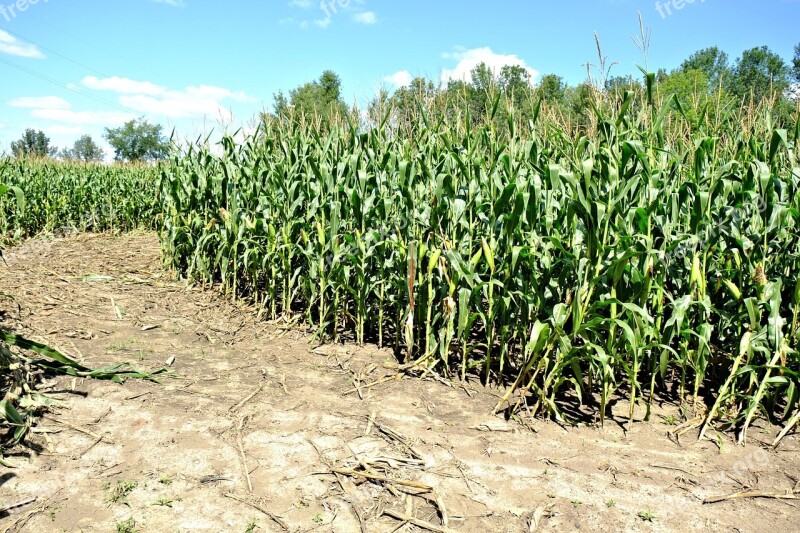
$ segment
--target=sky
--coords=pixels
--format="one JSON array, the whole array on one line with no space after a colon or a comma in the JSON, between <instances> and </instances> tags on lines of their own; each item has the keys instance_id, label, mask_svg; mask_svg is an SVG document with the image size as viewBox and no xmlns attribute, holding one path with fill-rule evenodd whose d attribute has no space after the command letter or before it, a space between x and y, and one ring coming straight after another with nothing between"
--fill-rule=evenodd
<instances>
[{"instance_id":1,"label":"sky","mask_svg":"<svg viewBox=\"0 0 800 533\"><path fill-rule=\"evenodd\" d=\"M480 61L497 70L507 64L523 66L535 77L555 72L573 85L587 78L587 62L598 64L595 32L614 75L639 74L637 65L672 70L694 51L717 45L735 59L746 49L766 45L790 62L800 37L800 0L562 0L549 2L533 0L399 0L260 0L0 0L0 155L28 128L42 129L58 147L70 146L80 135L89 134L110 152L102 137L105 130L141 116L184 139L253 125L256 114L272 106L274 94L316 79L326 68L342 77L345 100L364 104L382 87L391 91L420 75L436 81L465 78ZM652 39L646 56L634 42L640 28L637 13L641 14Z\"/></svg>"}]
</instances>

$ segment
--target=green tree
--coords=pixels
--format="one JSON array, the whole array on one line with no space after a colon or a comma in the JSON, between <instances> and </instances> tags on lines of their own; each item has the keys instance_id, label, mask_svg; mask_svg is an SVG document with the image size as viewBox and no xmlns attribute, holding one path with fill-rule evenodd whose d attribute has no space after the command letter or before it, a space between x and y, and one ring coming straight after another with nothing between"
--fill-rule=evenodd
<instances>
[{"instance_id":1,"label":"green tree","mask_svg":"<svg viewBox=\"0 0 800 533\"><path fill-rule=\"evenodd\" d=\"M592 103L595 99L595 90L589 82L585 82L575 87L568 87L565 96L565 105L573 126L578 128L579 131L585 132L586 128L590 123L592 110Z\"/></svg>"},{"instance_id":2,"label":"green tree","mask_svg":"<svg viewBox=\"0 0 800 533\"><path fill-rule=\"evenodd\" d=\"M677 72L685 74L694 71L701 71L707 80L710 91L714 91L721 86L727 86L730 82L732 73L728 54L721 50L716 46L703 49L696 52L683 62Z\"/></svg>"},{"instance_id":3,"label":"green tree","mask_svg":"<svg viewBox=\"0 0 800 533\"><path fill-rule=\"evenodd\" d=\"M713 88L713 84L708 81L706 71L698 69L683 71L677 70L668 75L658 82L658 93L663 100L673 95L677 96L688 119L695 123L700 116L725 118L724 109L728 109L734 105L734 101L729 93L722 87Z\"/></svg>"},{"instance_id":4,"label":"green tree","mask_svg":"<svg viewBox=\"0 0 800 533\"><path fill-rule=\"evenodd\" d=\"M336 118L346 115L348 111L347 107L341 95L341 81L338 75L327 69L317 81L307 83L291 91L288 98L281 92L275 95L274 113L280 118L285 119L291 117L298 119L302 117L313 117L319 120L323 127L328 127Z\"/></svg>"},{"instance_id":5,"label":"green tree","mask_svg":"<svg viewBox=\"0 0 800 533\"><path fill-rule=\"evenodd\" d=\"M448 119L455 121L463 121L465 117L465 113L471 106L474 90L471 84L463 80L452 79L448 81L447 85L442 92L445 103L445 112ZM474 117L471 117L471 122L474 123Z\"/></svg>"},{"instance_id":6,"label":"green tree","mask_svg":"<svg viewBox=\"0 0 800 533\"><path fill-rule=\"evenodd\" d=\"M536 93L541 99L550 103L556 103L560 104L564 103L566 94L567 86L561 77L554 74L549 74L544 76L543 76L536 90Z\"/></svg>"},{"instance_id":7,"label":"green tree","mask_svg":"<svg viewBox=\"0 0 800 533\"><path fill-rule=\"evenodd\" d=\"M498 84L502 92L515 103L527 100L531 93L531 77L529 71L520 66L512 66L508 65L502 67L498 79Z\"/></svg>"},{"instance_id":8,"label":"green tree","mask_svg":"<svg viewBox=\"0 0 800 533\"><path fill-rule=\"evenodd\" d=\"M667 97L674 94L678 97L682 104L693 104L701 100L706 101L709 94L709 82L706 74L703 70L696 69L684 71L680 70L674 72L666 77L658 84L659 92L662 97Z\"/></svg>"},{"instance_id":9,"label":"green tree","mask_svg":"<svg viewBox=\"0 0 800 533\"><path fill-rule=\"evenodd\" d=\"M620 98L624 95L626 91L635 90L642 88L631 76L613 76L606 79L605 88L606 93L615 97Z\"/></svg>"},{"instance_id":10,"label":"green tree","mask_svg":"<svg viewBox=\"0 0 800 533\"><path fill-rule=\"evenodd\" d=\"M166 158L169 151L169 142L163 135L161 125L151 124L141 117L140 119L130 121L118 128L112 129L106 128L105 138L115 151L115 160L133 162L152 161Z\"/></svg>"},{"instance_id":11,"label":"green tree","mask_svg":"<svg viewBox=\"0 0 800 533\"><path fill-rule=\"evenodd\" d=\"M774 94L782 94L789 86L789 68L782 58L773 52L767 46L763 46L745 51L734 67L730 90L735 97L742 98L752 96L757 103L770 96Z\"/></svg>"},{"instance_id":12,"label":"green tree","mask_svg":"<svg viewBox=\"0 0 800 533\"><path fill-rule=\"evenodd\" d=\"M471 89L468 93L468 103L472 119L475 124L486 122L489 117L490 111L498 89L495 78L492 71L487 64L482 62L471 71Z\"/></svg>"},{"instance_id":13,"label":"green tree","mask_svg":"<svg viewBox=\"0 0 800 533\"><path fill-rule=\"evenodd\" d=\"M477 91L486 93L490 91L495 82L494 76L492 71L486 63L482 62L471 71L471 86Z\"/></svg>"},{"instance_id":14,"label":"green tree","mask_svg":"<svg viewBox=\"0 0 800 533\"><path fill-rule=\"evenodd\" d=\"M51 157L57 154L57 147L51 145L50 137L49 139L42 130L26 129L20 140L11 143L11 148L12 152L15 157Z\"/></svg>"},{"instance_id":15,"label":"green tree","mask_svg":"<svg viewBox=\"0 0 800 533\"><path fill-rule=\"evenodd\" d=\"M389 92L385 89L381 88L376 96L369 102L367 110L367 116L371 125L375 126L379 125L389 111L391 104L391 100Z\"/></svg>"},{"instance_id":16,"label":"green tree","mask_svg":"<svg viewBox=\"0 0 800 533\"><path fill-rule=\"evenodd\" d=\"M291 108L290 103L283 91L280 91L274 95L274 103L273 107L276 116L280 117L284 117L288 116Z\"/></svg>"},{"instance_id":17,"label":"green tree","mask_svg":"<svg viewBox=\"0 0 800 533\"><path fill-rule=\"evenodd\" d=\"M62 152L62 156L66 159L78 160L85 162L94 162L103 160L105 156L105 152L93 139L90 135L84 135L74 142L72 149L66 149Z\"/></svg>"},{"instance_id":18,"label":"green tree","mask_svg":"<svg viewBox=\"0 0 800 533\"><path fill-rule=\"evenodd\" d=\"M319 83L323 100L328 103L335 104L343 101L341 97L341 80L339 76L332 71L326 69L320 77Z\"/></svg>"},{"instance_id":19,"label":"green tree","mask_svg":"<svg viewBox=\"0 0 800 533\"><path fill-rule=\"evenodd\" d=\"M432 82L422 77L416 77L407 87L401 87L395 91L391 98L391 104L398 121L405 126L418 127L422 125L422 121L419 115L420 103L426 103L435 95L436 90Z\"/></svg>"}]
</instances>

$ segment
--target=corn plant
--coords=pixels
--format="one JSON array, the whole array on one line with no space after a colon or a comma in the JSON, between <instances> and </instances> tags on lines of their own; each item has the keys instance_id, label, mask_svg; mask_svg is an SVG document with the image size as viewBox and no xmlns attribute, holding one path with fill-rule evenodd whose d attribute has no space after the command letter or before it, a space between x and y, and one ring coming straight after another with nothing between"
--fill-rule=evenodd
<instances>
[{"instance_id":1,"label":"corn plant","mask_svg":"<svg viewBox=\"0 0 800 533\"><path fill-rule=\"evenodd\" d=\"M737 428L743 437L757 414L779 423L795 419L799 400L797 338L800 305L798 231L800 212L797 132L775 129L762 110L719 111L714 122L690 118L677 98L656 99L650 91L640 96L630 92L595 102L590 132L576 135L550 114L520 125L508 108L508 126L500 129L492 121L476 126L451 102L446 111L420 102L419 124L414 128L394 127L385 120L373 128L344 123L319 130L310 123L267 120L241 144L226 136L216 151L203 142L183 148L161 172L160 198L163 203L163 254L167 264L189 278L220 287L233 298L249 297L272 319L302 316L320 338L392 345L406 370L457 376L480 375L486 383L502 383L506 390L496 410L528 408L546 416L563 419L565 402L590 406L604 422L613 398L628 398L630 422L642 402L649 412L655 394L674 394L707 415L708 422Z\"/></svg>"},{"instance_id":2,"label":"corn plant","mask_svg":"<svg viewBox=\"0 0 800 533\"><path fill-rule=\"evenodd\" d=\"M93 164L64 163L23 159L0 159L0 181L24 198L25 206L18 206L13 195L0 195L0 239L10 242L42 234L65 234L77 231L126 231L139 228L155 228L160 211L156 199L155 169L147 166L109 166Z\"/></svg>"}]
</instances>

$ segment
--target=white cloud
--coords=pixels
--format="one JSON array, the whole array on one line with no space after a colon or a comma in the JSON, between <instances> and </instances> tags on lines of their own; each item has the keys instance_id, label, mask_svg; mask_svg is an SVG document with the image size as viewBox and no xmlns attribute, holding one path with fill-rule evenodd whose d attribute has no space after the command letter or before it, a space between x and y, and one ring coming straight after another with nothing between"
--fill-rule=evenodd
<instances>
[{"instance_id":1,"label":"white cloud","mask_svg":"<svg viewBox=\"0 0 800 533\"><path fill-rule=\"evenodd\" d=\"M312 14L308 13L302 18L289 17L283 18L278 21L280 25L293 24L302 29L307 29L314 27L321 29L326 29L334 23L336 18L348 14L355 23L366 25L375 25L379 20L376 12L364 10L365 0L323 0L319 6L320 12L324 17L314 19ZM288 6L300 10L309 11L317 5L315 0L289 0Z\"/></svg>"},{"instance_id":2,"label":"white cloud","mask_svg":"<svg viewBox=\"0 0 800 533\"><path fill-rule=\"evenodd\" d=\"M140 115L151 115L165 117L172 119L213 119L228 123L234 119L231 111L223 104L228 101L252 103L256 100L243 92L232 91L226 88L209 85L191 86L181 90L170 90L147 81L138 81L125 78L109 78L101 79L90 77L84 80L84 86L93 89L114 92L119 96L119 103L131 111L75 111L67 101L62 98L53 96L43 97L20 97L6 102L9 106L31 110L30 117L71 126L93 125L112 126L119 125Z\"/></svg>"},{"instance_id":3,"label":"white cloud","mask_svg":"<svg viewBox=\"0 0 800 533\"><path fill-rule=\"evenodd\" d=\"M116 77L100 79L90 76L83 79L83 85L91 89L108 91L118 93L120 103L124 106L140 113L160 115L174 119L189 118L221 118L226 121L232 119L231 113L221 103L226 100L253 103L255 99L242 92L235 92L225 88L209 85L191 86L181 90L171 90L148 81L140 81Z\"/></svg>"},{"instance_id":4,"label":"white cloud","mask_svg":"<svg viewBox=\"0 0 800 533\"><path fill-rule=\"evenodd\" d=\"M357 23L367 25L372 25L376 24L377 20L377 16L375 12L369 11L364 11L354 15L353 18Z\"/></svg>"},{"instance_id":5,"label":"white cloud","mask_svg":"<svg viewBox=\"0 0 800 533\"><path fill-rule=\"evenodd\" d=\"M230 106L250 107L258 101L246 93L212 85L199 85L176 89L165 87L149 81L118 77L106 78L86 77L81 84L72 87L84 93L96 91L118 104L118 110L112 109L73 108L69 101L57 96L22 96L5 102L6 106L27 110L26 122L48 133L54 143L60 146L70 146L79 135L89 134L98 139L102 139L105 128L113 128L143 116L150 122L165 125L166 130L177 128L184 131L195 130L208 133L215 129L235 125L235 118ZM5 129L0 139L7 141ZM109 146L103 145L107 152L113 154Z\"/></svg>"},{"instance_id":6,"label":"white cloud","mask_svg":"<svg viewBox=\"0 0 800 533\"><path fill-rule=\"evenodd\" d=\"M70 103L61 97L49 96L45 97L21 97L13 99L7 102L8 106L17 108L30 109L30 117L57 123L41 128L45 131L65 135L84 131L80 126L94 125L98 126L119 125L136 117L135 113L94 111L74 111Z\"/></svg>"},{"instance_id":7,"label":"white cloud","mask_svg":"<svg viewBox=\"0 0 800 533\"><path fill-rule=\"evenodd\" d=\"M48 96L46 97L21 97L13 99L7 102L8 106L16 108L37 109L70 109L70 103L60 97L52 96Z\"/></svg>"},{"instance_id":8,"label":"white cloud","mask_svg":"<svg viewBox=\"0 0 800 533\"><path fill-rule=\"evenodd\" d=\"M230 99L241 102L257 102L256 98L250 96L243 92L233 92L228 89L220 87L207 85L203 85L196 87L189 87L184 91L190 95L200 97L209 97L219 100L226 99Z\"/></svg>"},{"instance_id":9,"label":"white cloud","mask_svg":"<svg viewBox=\"0 0 800 533\"><path fill-rule=\"evenodd\" d=\"M175 7L185 7L186 5L185 1L183 0L152 0L156 3L160 3Z\"/></svg>"},{"instance_id":10,"label":"white cloud","mask_svg":"<svg viewBox=\"0 0 800 533\"><path fill-rule=\"evenodd\" d=\"M155 97L144 95L126 95L120 97L120 101L124 106L145 114L160 115L175 119L200 118L218 118L225 122L230 122L233 118L231 112L223 106L218 100L208 97L200 97L186 98L184 93L175 93L162 97Z\"/></svg>"},{"instance_id":11,"label":"white cloud","mask_svg":"<svg viewBox=\"0 0 800 533\"><path fill-rule=\"evenodd\" d=\"M470 81L472 69L483 63L498 75L503 66L519 66L525 69L530 75L532 80L536 79L539 73L516 55L510 54L497 54L488 47L484 47L443 54L443 58L459 61L453 69L443 69L439 80L445 85L450 81Z\"/></svg>"},{"instance_id":12,"label":"white cloud","mask_svg":"<svg viewBox=\"0 0 800 533\"><path fill-rule=\"evenodd\" d=\"M135 94L158 95L164 94L168 90L165 88L149 82L140 82L126 78L112 77L100 79L94 76L88 76L83 79L82 84L90 89L110 91L122 94Z\"/></svg>"},{"instance_id":13,"label":"white cloud","mask_svg":"<svg viewBox=\"0 0 800 533\"><path fill-rule=\"evenodd\" d=\"M383 78L384 82L388 83L392 85L397 88L404 87L410 85L413 79L411 73L405 70L396 72L389 76Z\"/></svg>"},{"instance_id":14,"label":"white cloud","mask_svg":"<svg viewBox=\"0 0 800 533\"><path fill-rule=\"evenodd\" d=\"M312 24L317 27L323 29L327 28L332 22L330 15L323 8L323 13L326 15L325 18L312 20L306 19L296 19L293 17L282 18L279 22L281 24L291 24L296 25L300 28L305 30L311 27ZM308 11L313 7L314 3L312 0L290 0L288 4L290 8L295 8Z\"/></svg>"},{"instance_id":15,"label":"white cloud","mask_svg":"<svg viewBox=\"0 0 800 533\"><path fill-rule=\"evenodd\" d=\"M40 125L34 124L34 128L43 130L50 138L53 146L71 146L77 137L89 133L96 139L102 139L104 128L119 126L130 120L137 118L137 113L93 111L74 111L69 102L60 97L49 96L47 97L19 97L6 103L10 106L30 110L29 118L44 122ZM103 145L109 157L114 154L108 145Z\"/></svg>"},{"instance_id":16,"label":"white cloud","mask_svg":"<svg viewBox=\"0 0 800 533\"><path fill-rule=\"evenodd\" d=\"M8 33L0 29L0 53L26 58L41 59L45 58L44 54L38 49L38 47L32 44L23 43Z\"/></svg>"}]
</instances>

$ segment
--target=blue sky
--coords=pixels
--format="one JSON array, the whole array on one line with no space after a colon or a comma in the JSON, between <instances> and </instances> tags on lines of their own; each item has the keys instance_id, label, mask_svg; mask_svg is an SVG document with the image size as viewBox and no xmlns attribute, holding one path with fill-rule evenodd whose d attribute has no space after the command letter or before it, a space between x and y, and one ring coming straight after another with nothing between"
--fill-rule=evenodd
<instances>
[{"instance_id":1,"label":"blue sky","mask_svg":"<svg viewBox=\"0 0 800 533\"><path fill-rule=\"evenodd\" d=\"M484 61L496 68L508 63L525 66L534 74L558 73L573 85L586 79L586 61L597 61L593 33L598 32L605 55L616 64L612 74L638 73L636 66L646 60L631 38L638 30L637 10L652 31L648 67L673 69L693 51L717 44L734 58L746 49L765 44L789 61L799 40L800 0L676 0L656 2L649 0L474 1L433 1L325 0L324 7L316 0L0 0L0 154L28 127L44 130L57 145L64 147L86 132L99 141L105 128L142 115L187 138L213 128L247 126L259 110L271 107L273 94L316 78L326 68L340 74L348 101L366 102L382 86L390 89L417 75L437 80L464 77L477 62Z\"/></svg>"}]
</instances>

